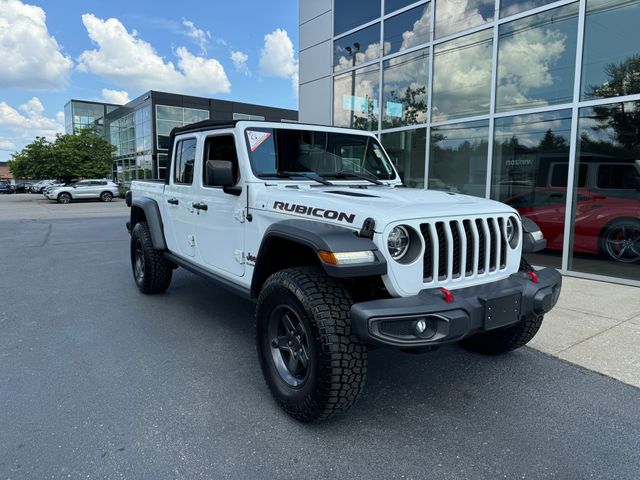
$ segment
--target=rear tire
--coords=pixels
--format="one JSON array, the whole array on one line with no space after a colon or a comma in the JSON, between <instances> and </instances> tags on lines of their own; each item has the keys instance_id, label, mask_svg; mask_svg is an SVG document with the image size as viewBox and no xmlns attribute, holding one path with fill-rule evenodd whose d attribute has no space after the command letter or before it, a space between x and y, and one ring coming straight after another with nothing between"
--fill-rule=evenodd
<instances>
[{"instance_id":1,"label":"rear tire","mask_svg":"<svg viewBox=\"0 0 640 480\"><path fill-rule=\"evenodd\" d=\"M134 281L142 293L149 294L154 294L161 293L167 290L171 282L173 270L172 265L163 255L162 251L154 249L148 226L144 221L136 224L132 231L130 247L131 251L131 262Z\"/></svg>"},{"instance_id":2,"label":"rear tire","mask_svg":"<svg viewBox=\"0 0 640 480\"><path fill-rule=\"evenodd\" d=\"M537 333L543 321L543 316L538 316L530 319L526 319L513 326L502 329L481 334L463 340L459 343L466 349L480 353L490 355L495 355L505 353L519 348L527 344Z\"/></svg>"},{"instance_id":3,"label":"rear tire","mask_svg":"<svg viewBox=\"0 0 640 480\"><path fill-rule=\"evenodd\" d=\"M111 202L113 198L113 194L112 193L107 191L102 193L101 192L100 199L103 202Z\"/></svg>"},{"instance_id":4,"label":"rear tire","mask_svg":"<svg viewBox=\"0 0 640 480\"><path fill-rule=\"evenodd\" d=\"M284 270L276 273L267 280L260 293L256 311L256 343L262 371L271 393L281 408L294 418L302 422L311 422L324 419L346 410L354 404L364 388L367 368L367 346L351 335L350 311L352 300L347 290L336 280L326 275L320 268L304 267Z\"/></svg>"}]
</instances>

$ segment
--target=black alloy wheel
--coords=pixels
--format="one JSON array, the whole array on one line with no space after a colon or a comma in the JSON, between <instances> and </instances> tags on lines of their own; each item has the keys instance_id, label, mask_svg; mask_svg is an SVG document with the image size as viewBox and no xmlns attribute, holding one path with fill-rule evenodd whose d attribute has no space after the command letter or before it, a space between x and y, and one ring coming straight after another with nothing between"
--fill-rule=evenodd
<instances>
[{"instance_id":1,"label":"black alloy wheel","mask_svg":"<svg viewBox=\"0 0 640 480\"><path fill-rule=\"evenodd\" d=\"M271 353L276 370L282 380L292 387L297 388L303 386L309 376L310 350L308 336L304 324L294 309L286 305L280 305L271 312L268 327L268 335L271 340Z\"/></svg>"}]
</instances>

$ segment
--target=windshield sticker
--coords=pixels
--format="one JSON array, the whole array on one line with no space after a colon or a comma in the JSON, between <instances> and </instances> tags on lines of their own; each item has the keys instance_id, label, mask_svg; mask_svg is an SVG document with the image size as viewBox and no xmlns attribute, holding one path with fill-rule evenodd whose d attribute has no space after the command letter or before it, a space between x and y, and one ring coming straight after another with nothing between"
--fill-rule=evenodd
<instances>
[{"instance_id":1,"label":"windshield sticker","mask_svg":"<svg viewBox=\"0 0 640 480\"><path fill-rule=\"evenodd\" d=\"M247 137L249 141L250 146L250 150L253 152L265 141L272 135L268 132L252 131L248 130L247 133Z\"/></svg>"}]
</instances>

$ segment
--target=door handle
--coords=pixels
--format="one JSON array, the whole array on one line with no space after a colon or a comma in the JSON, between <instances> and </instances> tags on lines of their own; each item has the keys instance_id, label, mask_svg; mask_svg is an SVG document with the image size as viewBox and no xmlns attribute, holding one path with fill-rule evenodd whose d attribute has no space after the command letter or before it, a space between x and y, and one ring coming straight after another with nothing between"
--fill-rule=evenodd
<instances>
[{"instance_id":1,"label":"door handle","mask_svg":"<svg viewBox=\"0 0 640 480\"><path fill-rule=\"evenodd\" d=\"M179 200L175 198L170 198L166 200L168 203L173 205L177 205L179 204Z\"/></svg>"},{"instance_id":2,"label":"door handle","mask_svg":"<svg viewBox=\"0 0 640 480\"><path fill-rule=\"evenodd\" d=\"M208 209L208 208L207 204L203 203L193 203L192 205L194 209L207 211Z\"/></svg>"}]
</instances>

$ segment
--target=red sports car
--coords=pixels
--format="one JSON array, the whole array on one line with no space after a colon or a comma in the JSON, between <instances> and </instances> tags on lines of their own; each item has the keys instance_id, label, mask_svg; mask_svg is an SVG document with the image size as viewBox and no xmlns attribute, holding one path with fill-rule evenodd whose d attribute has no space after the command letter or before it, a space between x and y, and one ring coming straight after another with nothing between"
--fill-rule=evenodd
<instances>
[{"instance_id":1,"label":"red sports car","mask_svg":"<svg viewBox=\"0 0 640 480\"><path fill-rule=\"evenodd\" d=\"M631 263L640 261L640 192L637 199L606 196L591 192L586 189L579 189L577 193L573 247L575 252L599 254L605 254L611 259L618 262ZM507 204L518 210L521 215L528 217L539 225L548 243L548 248L562 250L563 246L566 203L566 188L540 188L505 200Z\"/></svg>"}]
</instances>

